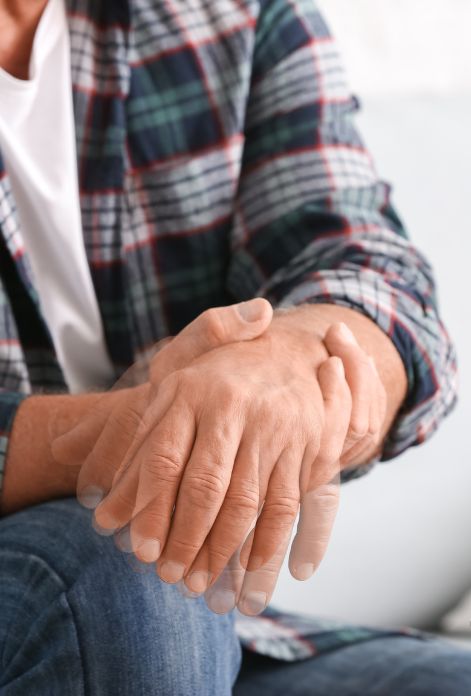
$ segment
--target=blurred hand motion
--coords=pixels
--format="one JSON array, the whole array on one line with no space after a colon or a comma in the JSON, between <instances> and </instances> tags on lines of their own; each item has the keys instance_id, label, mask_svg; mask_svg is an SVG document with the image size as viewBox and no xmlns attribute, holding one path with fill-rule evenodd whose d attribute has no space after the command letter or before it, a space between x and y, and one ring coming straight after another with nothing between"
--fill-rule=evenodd
<instances>
[{"instance_id":1,"label":"blurred hand motion","mask_svg":"<svg viewBox=\"0 0 471 696\"><path fill-rule=\"evenodd\" d=\"M155 563L161 580L177 584L188 598L204 594L209 608L220 614L237 607L248 616L260 613L269 602L290 543L298 512L300 521L290 549L289 568L294 577L303 581L312 576L325 554L338 508L341 469L364 464L379 452L381 427L386 413L386 395L372 359L364 353L346 324L333 324L324 337L315 337L291 320L295 312L276 312L266 300L258 298L240 304L206 310L178 335L159 342L147 365L134 365L73 431L54 434L53 455L63 465L81 466L76 495L83 506L94 509L95 525L102 533L114 534L118 546L146 563Z\"/></svg>"}]
</instances>

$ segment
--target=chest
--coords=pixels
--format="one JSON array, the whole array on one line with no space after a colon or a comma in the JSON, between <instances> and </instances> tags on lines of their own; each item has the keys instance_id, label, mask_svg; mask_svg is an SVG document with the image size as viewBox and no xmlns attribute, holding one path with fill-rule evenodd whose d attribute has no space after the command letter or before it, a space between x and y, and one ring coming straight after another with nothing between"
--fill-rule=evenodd
<instances>
[{"instance_id":1,"label":"chest","mask_svg":"<svg viewBox=\"0 0 471 696\"><path fill-rule=\"evenodd\" d=\"M224 276L230 252L229 236L244 144L244 121L251 76L251 63L256 14L250 2L228 0L212 5L202 2L159 3L141 0L129 4L117 3L114 10L106 3L71 2L69 25L78 180L84 245L104 325L107 341L114 363L125 366L162 337L176 332L207 307L225 302ZM34 280L31 276L8 180L0 155L0 226L5 244L34 306Z\"/></svg>"}]
</instances>

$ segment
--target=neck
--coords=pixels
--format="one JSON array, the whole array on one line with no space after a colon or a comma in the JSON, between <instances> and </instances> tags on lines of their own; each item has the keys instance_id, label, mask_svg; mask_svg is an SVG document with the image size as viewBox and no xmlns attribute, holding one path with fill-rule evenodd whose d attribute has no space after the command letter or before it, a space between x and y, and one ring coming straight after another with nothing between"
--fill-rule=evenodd
<instances>
[{"instance_id":1,"label":"neck","mask_svg":"<svg viewBox=\"0 0 471 696\"><path fill-rule=\"evenodd\" d=\"M39 22L48 0L0 0L0 67L19 79L28 79L30 58L35 34Z\"/></svg>"},{"instance_id":2,"label":"neck","mask_svg":"<svg viewBox=\"0 0 471 696\"><path fill-rule=\"evenodd\" d=\"M29 17L32 15L39 14L39 17L47 4L47 0L0 0L0 16L6 14L13 18L20 18Z\"/></svg>"}]
</instances>

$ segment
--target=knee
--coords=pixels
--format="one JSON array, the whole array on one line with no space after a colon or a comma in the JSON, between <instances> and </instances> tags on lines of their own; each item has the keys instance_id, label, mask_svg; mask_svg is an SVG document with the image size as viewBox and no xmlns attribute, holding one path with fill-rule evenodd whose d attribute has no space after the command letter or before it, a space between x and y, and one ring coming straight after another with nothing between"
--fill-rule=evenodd
<instances>
[{"instance_id":1,"label":"knee","mask_svg":"<svg viewBox=\"0 0 471 696\"><path fill-rule=\"evenodd\" d=\"M61 579L55 600L67 603L76 626L81 661L92 693L150 693L179 695L198 694L229 694L240 665L240 646L235 634L232 616L218 616L209 611L203 599L192 600L184 598L175 586L167 585L160 580L152 567L133 562L133 557L119 552L112 539L100 537L91 527L91 515L71 499L39 506L5 519L0 526L0 549L3 540L27 553L33 553Z\"/></svg>"},{"instance_id":2,"label":"knee","mask_svg":"<svg viewBox=\"0 0 471 696\"><path fill-rule=\"evenodd\" d=\"M192 693L206 696L230 694L240 663L240 646L235 633L232 616L217 616L208 609L203 599L188 599L182 596L176 586L166 584L159 579L154 567L136 563L133 558L118 551L109 538L104 544L101 555L88 565L68 593L68 599L79 626L79 633L83 636L82 655L94 682L102 685L103 693L114 693L113 684L118 680L121 685L127 684L122 693L152 693L176 696L187 696Z\"/></svg>"},{"instance_id":3,"label":"knee","mask_svg":"<svg viewBox=\"0 0 471 696\"><path fill-rule=\"evenodd\" d=\"M108 559L92 565L68 593L68 598L83 637L82 655L94 682L101 684L103 693L114 692L111 685L117 680L128 687L122 693L153 693L176 696L187 696L192 693L210 696L229 694L239 668L240 648L234 629L232 616L218 616L209 611L203 599L187 599L180 594L177 587L163 583L152 569L146 573L136 571L122 558L113 563Z\"/></svg>"}]
</instances>

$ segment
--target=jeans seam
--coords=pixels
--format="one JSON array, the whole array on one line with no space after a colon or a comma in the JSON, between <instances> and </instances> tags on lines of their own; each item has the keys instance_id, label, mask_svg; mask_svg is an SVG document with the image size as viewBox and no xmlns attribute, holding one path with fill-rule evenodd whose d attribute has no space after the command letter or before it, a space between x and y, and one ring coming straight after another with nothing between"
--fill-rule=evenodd
<instances>
[{"instance_id":1,"label":"jeans seam","mask_svg":"<svg viewBox=\"0 0 471 696\"><path fill-rule=\"evenodd\" d=\"M78 653L80 661L82 671L83 679L83 692L84 696L92 693L88 687L89 680L87 671L85 668L85 663L80 632L79 627L79 623L75 612L70 601L68 595L70 588L64 594L69 609L72 617L77 643Z\"/></svg>"},{"instance_id":2,"label":"jeans seam","mask_svg":"<svg viewBox=\"0 0 471 696\"><path fill-rule=\"evenodd\" d=\"M58 597L62 596L65 598L72 620L76 637L77 648L83 677L83 692L84 696L90 693L87 686L88 682L88 676L85 669L85 662L84 662L82 645L78 628L78 623L76 615L69 600L68 593L74 586L77 579L69 586L64 579L49 562L42 557L28 550L17 547L13 549L3 546L1 550L6 551L13 555L26 556L30 559L36 560L48 570L61 589L60 594L52 601L57 601ZM2 665L3 663L3 651L2 653Z\"/></svg>"}]
</instances>

